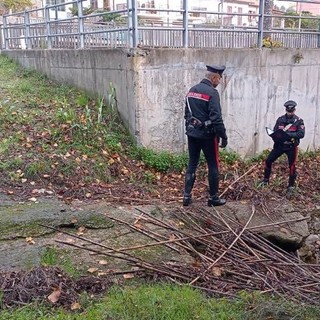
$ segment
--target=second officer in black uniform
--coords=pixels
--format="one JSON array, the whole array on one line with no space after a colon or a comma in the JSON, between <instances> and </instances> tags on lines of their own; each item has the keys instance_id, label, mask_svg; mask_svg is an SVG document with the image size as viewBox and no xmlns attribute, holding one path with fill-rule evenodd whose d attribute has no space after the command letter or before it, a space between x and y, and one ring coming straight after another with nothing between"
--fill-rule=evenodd
<instances>
[{"instance_id":1,"label":"second officer in black uniform","mask_svg":"<svg viewBox=\"0 0 320 320\"><path fill-rule=\"evenodd\" d=\"M283 154L287 154L286 155L288 159L289 171L289 177L288 182L287 193L290 195L294 186L297 175L296 168L296 162L298 151L298 146L300 142L300 139L304 138L305 134L305 128L303 119L302 119L295 114L297 104L294 100L289 100L284 103L286 113L278 118L274 127L274 131L278 130L282 130L286 132L288 138L284 141L277 141L276 139L272 150L269 154L265 162L264 177L260 185L267 185L269 182L273 162L277 159Z\"/></svg>"},{"instance_id":2,"label":"second officer in black uniform","mask_svg":"<svg viewBox=\"0 0 320 320\"><path fill-rule=\"evenodd\" d=\"M183 205L188 206L192 201L191 193L196 179L196 171L199 161L201 151L203 151L208 167L209 197L208 202L208 206L218 206L226 204L226 200L220 198L218 194L219 184L219 156L218 141L221 140L221 147L226 147L228 142L225 128L221 112L220 97L218 92L215 88L219 85L222 75L225 69L225 66L207 66L207 71L205 77L201 82L190 89L186 97L185 110L185 115L186 131L188 142L189 161L185 177L185 183L183 199Z\"/></svg>"}]
</instances>

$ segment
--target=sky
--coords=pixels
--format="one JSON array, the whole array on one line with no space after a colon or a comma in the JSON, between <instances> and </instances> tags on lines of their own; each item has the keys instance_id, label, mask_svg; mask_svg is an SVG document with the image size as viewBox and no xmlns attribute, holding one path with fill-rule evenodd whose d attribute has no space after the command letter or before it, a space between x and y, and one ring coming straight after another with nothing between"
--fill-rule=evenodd
<instances>
[{"instance_id":1,"label":"sky","mask_svg":"<svg viewBox=\"0 0 320 320\"><path fill-rule=\"evenodd\" d=\"M284 1L275 0L274 3L276 5L280 8L283 6L287 9L288 8L294 6L295 8L296 2Z\"/></svg>"}]
</instances>

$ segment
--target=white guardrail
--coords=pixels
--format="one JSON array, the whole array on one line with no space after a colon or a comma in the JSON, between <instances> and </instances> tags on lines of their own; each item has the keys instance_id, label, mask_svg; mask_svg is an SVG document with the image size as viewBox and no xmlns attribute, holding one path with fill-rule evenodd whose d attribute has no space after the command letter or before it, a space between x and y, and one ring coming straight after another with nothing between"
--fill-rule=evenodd
<instances>
[{"instance_id":1,"label":"white guardrail","mask_svg":"<svg viewBox=\"0 0 320 320\"><path fill-rule=\"evenodd\" d=\"M97 10L85 15L86 8L82 5L84 0L73 0L62 4L52 5L16 13L4 15L1 27L0 44L2 49L43 49L62 48L67 49L105 47L164 47L177 48L181 47L202 48L231 48L262 47L264 38L268 37L277 46L293 48L320 48L320 17L308 16L302 18L315 22L319 27L315 29L281 29L274 26L278 22L287 19L301 19L301 16L270 15L264 14L264 0L260 0L259 14L246 14L202 11L198 10L189 10L189 0L183 0L182 10L175 10L137 7L137 0L127 0L126 9L110 11ZM256 22L256 26L245 27L232 25L231 21L234 16L250 18ZM63 6L72 6L76 15L59 18L57 11ZM201 16L210 17L211 23L195 23L190 16ZM269 19L270 21L268 29L263 27ZM175 20L171 19L171 16L179 17Z\"/></svg>"}]
</instances>

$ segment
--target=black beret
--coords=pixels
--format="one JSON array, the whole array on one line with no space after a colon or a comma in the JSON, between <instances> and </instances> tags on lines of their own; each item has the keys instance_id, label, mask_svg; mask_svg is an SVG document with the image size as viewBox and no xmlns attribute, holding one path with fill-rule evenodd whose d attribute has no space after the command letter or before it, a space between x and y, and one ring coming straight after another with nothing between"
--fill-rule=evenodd
<instances>
[{"instance_id":1,"label":"black beret","mask_svg":"<svg viewBox=\"0 0 320 320\"><path fill-rule=\"evenodd\" d=\"M285 102L284 105L285 107L290 109L295 108L297 104L296 102L292 100L289 100Z\"/></svg>"},{"instance_id":2,"label":"black beret","mask_svg":"<svg viewBox=\"0 0 320 320\"><path fill-rule=\"evenodd\" d=\"M224 71L225 70L225 66L212 66L206 65L207 71L220 74L221 76Z\"/></svg>"}]
</instances>

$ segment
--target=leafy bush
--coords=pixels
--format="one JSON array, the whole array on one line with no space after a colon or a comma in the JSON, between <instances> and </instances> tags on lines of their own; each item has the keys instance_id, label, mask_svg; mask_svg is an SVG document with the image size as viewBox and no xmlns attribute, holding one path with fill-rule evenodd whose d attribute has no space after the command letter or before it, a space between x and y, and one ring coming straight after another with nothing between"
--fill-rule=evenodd
<instances>
[{"instance_id":1,"label":"leafy bush","mask_svg":"<svg viewBox=\"0 0 320 320\"><path fill-rule=\"evenodd\" d=\"M278 48L283 47L283 43L281 42L272 40L269 36L268 38L264 38L262 42L262 47L271 48Z\"/></svg>"},{"instance_id":2,"label":"leafy bush","mask_svg":"<svg viewBox=\"0 0 320 320\"><path fill-rule=\"evenodd\" d=\"M149 149L142 147L138 147L136 146L132 148L130 153L132 157L136 158L137 160L141 160L147 167L155 169L162 172L173 171L181 171L185 169L188 161L188 157L186 153L179 154L175 154L165 151L159 152Z\"/></svg>"}]
</instances>

